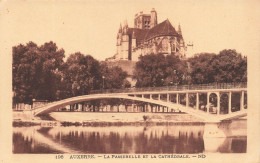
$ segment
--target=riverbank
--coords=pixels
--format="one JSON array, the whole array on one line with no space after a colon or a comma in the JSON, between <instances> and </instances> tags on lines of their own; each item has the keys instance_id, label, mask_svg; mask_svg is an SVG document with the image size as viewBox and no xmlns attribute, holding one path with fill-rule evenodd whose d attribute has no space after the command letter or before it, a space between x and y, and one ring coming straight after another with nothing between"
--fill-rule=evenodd
<instances>
[{"instance_id":1,"label":"riverbank","mask_svg":"<svg viewBox=\"0 0 260 163\"><path fill-rule=\"evenodd\" d=\"M135 113L137 112L131 113L125 113L112 112L108 113L96 112L54 112L50 113L51 118L52 117L57 121L61 122L65 121L74 122L145 122L143 121L150 122L203 122L203 120L190 115L185 113L147 113L141 112Z\"/></svg>"},{"instance_id":2,"label":"riverbank","mask_svg":"<svg viewBox=\"0 0 260 163\"><path fill-rule=\"evenodd\" d=\"M37 117L31 117L27 114L22 112L13 112L13 126L31 126L35 125L48 126L72 126L70 125L80 126L125 126L129 125L134 126L141 126L164 125L176 125L199 124L203 124L203 120L184 113L142 113L144 112L138 113L110 113L94 112L96 113L90 112L53 112L45 116Z\"/></svg>"},{"instance_id":3,"label":"riverbank","mask_svg":"<svg viewBox=\"0 0 260 163\"><path fill-rule=\"evenodd\" d=\"M22 127L39 126L46 127L65 126L80 126L99 127L103 127L118 126L116 127L123 126L146 126L144 127L151 126L164 126L183 125L204 125L204 122L149 122L145 121L141 122L72 122L66 121L62 122L50 121L42 121L38 122L28 121L13 121L13 127Z\"/></svg>"}]
</instances>

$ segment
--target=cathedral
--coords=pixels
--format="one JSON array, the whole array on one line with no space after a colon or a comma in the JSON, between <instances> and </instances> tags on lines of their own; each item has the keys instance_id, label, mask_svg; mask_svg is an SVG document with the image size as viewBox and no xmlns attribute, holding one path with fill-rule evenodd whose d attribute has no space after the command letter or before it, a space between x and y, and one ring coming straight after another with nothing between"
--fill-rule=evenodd
<instances>
[{"instance_id":1,"label":"cathedral","mask_svg":"<svg viewBox=\"0 0 260 163\"><path fill-rule=\"evenodd\" d=\"M167 55L173 53L181 57L185 57L186 48L181 29L179 24L177 32L168 19L158 24L157 21L157 12L153 8L149 14L145 14L141 12L135 15L134 24L134 28L129 28L127 22L124 23L123 28L120 24L119 30L117 36L117 44L116 42L117 50L115 56L112 58L115 60L125 60L138 61L139 56L143 55L152 54L159 54L159 53Z\"/></svg>"}]
</instances>

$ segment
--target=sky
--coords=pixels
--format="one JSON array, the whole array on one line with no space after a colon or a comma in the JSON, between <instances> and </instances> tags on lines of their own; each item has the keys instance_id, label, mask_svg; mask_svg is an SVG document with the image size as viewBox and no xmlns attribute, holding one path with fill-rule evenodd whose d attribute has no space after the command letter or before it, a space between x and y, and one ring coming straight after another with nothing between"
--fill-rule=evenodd
<instances>
[{"instance_id":1,"label":"sky","mask_svg":"<svg viewBox=\"0 0 260 163\"><path fill-rule=\"evenodd\" d=\"M77 0L73 1L63 0L22 0L16 1L10 0L0 0L0 38L2 47L4 53L10 53L13 46L21 44L25 44L32 41L39 45L51 41L55 42L59 48L64 48L66 57L73 53L78 52L91 55L99 60L103 60L114 55L116 51L116 38L120 23L122 23L127 20L129 27L133 27L134 15L140 12L149 13L153 7L157 12L158 24L168 18L172 24L177 28L179 24L181 25L183 36L186 43L193 42L193 52L188 54L190 57L194 53L208 52L213 53L217 53L224 49L235 49L243 55L249 55L254 52L252 42L260 37L254 32L259 30L259 22L256 15L260 15L257 7L260 5L259 0L254 1L238 0L221 0L217 1L205 0L176 0L172 1L146 0L133 1L120 0Z\"/></svg>"}]
</instances>

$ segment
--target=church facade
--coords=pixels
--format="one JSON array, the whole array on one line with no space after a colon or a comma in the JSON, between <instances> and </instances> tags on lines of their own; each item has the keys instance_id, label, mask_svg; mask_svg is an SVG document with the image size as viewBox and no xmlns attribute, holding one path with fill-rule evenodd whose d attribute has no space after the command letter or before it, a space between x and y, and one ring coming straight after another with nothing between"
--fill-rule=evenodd
<instances>
[{"instance_id":1,"label":"church facade","mask_svg":"<svg viewBox=\"0 0 260 163\"><path fill-rule=\"evenodd\" d=\"M186 48L181 29L180 24L178 27L178 31L174 28L168 19L158 24L157 21L157 13L153 8L149 14L144 14L141 12L135 15L134 24L134 28L129 28L127 22L125 22L123 28L120 24L119 30L117 36L117 44L116 42L117 50L115 56L112 58L115 60L127 60L138 61L139 56L143 55L152 54L157 54L161 53L166 55L173 53L181 57L185 57Z\"/></svg>"}]
</instances>

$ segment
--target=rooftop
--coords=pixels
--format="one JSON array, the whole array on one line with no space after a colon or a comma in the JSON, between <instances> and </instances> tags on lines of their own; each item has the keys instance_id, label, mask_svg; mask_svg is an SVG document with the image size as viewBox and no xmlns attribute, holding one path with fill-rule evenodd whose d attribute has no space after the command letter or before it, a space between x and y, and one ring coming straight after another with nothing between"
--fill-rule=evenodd
<instances>
[{"instance_id":1,"label":"rooftop","mask_svg":"<svg viewBox=\"0 0 260 163\"><path fill-rule=\"evenodd\" d=\"M132 33L134 32L136 38L137 44L137 46L141 44L142 42L158 36L180 36L172 25L168 19L160 23L154 27L150 29L145 29L133 28L129 28L128 33L130 35L134 34Z\"/></svg>"}]
</instances>

